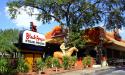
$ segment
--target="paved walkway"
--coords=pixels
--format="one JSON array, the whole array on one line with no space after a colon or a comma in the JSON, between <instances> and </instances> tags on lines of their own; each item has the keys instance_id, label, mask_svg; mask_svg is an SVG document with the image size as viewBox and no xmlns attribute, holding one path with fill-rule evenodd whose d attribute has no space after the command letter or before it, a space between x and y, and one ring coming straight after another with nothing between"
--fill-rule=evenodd
<instances>
[{"instance_id":1,"label":"paved walkway","mask_svg":"<svg viewBox=\"0 0 125 75\"><path fill-rule=\"evenodd\" d=\"M96 75L96 72L104 71L115 68L113 67L102 67L98 68L94 68L81 70L73 71L63 73L57 74L54 75Z\"/></svg>"},{"instance_id":2,"label":"paved walkway","mask_svg":"<svg viewBox=\"0 0 125 75\"><path fill-rule=\"evenodd\" d=\"M82 70L78 70L76 71L67 72L63 73L55 74L56 75L82 75Z\"/></svg>"}]
</instances>

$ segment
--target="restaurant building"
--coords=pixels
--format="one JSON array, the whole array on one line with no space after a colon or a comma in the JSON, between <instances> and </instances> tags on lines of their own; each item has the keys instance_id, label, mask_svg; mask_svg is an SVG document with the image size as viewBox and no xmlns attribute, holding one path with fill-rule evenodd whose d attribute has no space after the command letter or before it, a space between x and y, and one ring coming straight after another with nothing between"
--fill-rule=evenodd
<instances>
[{"instance_id":1,"label":"restaurant building","mask_svg":"<svg viewBox=\"0 0 125 75\"><path fill-rule=\"evenodd\" d=\"M80 48L77 54L78 59L82 57L82 58L87 55L89 54L91 56L95 58L97 64L100 63L98 64L102 63L98 61L102 59L99 58L105 57L108 61L109 63L109 65L111 61L116 62L112 60L122 60L120 59L124 60L125 58L125 40L122 39L119 34L118 30L112 31L110 32L103 29L105 28L99 27L95 27L91 28L83 30L84 34L85 35L81 36L81 38L86 39L86 43L85 48L84 46L81 50ZM53 43L60 44L64 41L64 39L63 41L64 36L59 36L62 35L63 35L62 30L60 26L56 26L55 29L54 29L51 31L47 33L46 32L46 36L45 34L47 40L49 40L46 42L53 44ZM55 35L54 36L53 38L53 33L54 31L54 34L57 34ZM102 56L99 56L100 55Z\"/></svg>"},{"instance_id":2,"label":"restaurant building","mask_svg":"<svg viewBox=\"0 0 125 75\"><path fill-rule=\"evenodd\" d=\"M30 30L26 30L20 31L19 38L19 42L17 46L17 47L21 49L21 53L22 53L24 58L28 64L30 69L31 70L33 71L34 70L35 62L37 58L44 58L48 56L53 56L53 53L56 51L61 51L60 48L61 43L64 42L64 38L65 34L63 33L62 32L62 28L60 26L56 26L49 32L44 35L37 32L36 26L31 22L31 25ZM82 31L85 32L83 36L80 37L86 39L86 43L85 47L84 47L80 49L79 50L77 54L78 59L83 57L89 54L91 56L94 58L95 58L97 65L99 62L97 61L102 59L99 59L99 55L106 57L109 62L109 64L112 59L125 59L125 41L121 38L118 36L117 36L115 32L108 32L103 29L104 28L98 27L93 27L95 28L90 28Z\"/></svg>"}]
</instances>

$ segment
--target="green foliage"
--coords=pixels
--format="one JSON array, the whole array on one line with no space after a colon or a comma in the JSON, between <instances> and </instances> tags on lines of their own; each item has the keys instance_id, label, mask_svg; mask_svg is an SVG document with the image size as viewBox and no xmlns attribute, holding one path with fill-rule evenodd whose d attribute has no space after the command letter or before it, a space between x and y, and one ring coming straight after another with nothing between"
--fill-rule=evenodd
<instances>
[{"instance_id":1,"label":"green foliage","mask_svg":"<svg viewBox=\"0 0 125 75\"><path fill-rule=\"evenodd\" d=\"M9 51L10 52L17 51L19 50L15 47L14 43L17 43L18 41L18 33L19 31L15 29L10 29L6 30L3 31L2 29L0 32L0 52L4 52Z\"/></svg>"},{"instance_id":2,"label":"green foliage","mask_svg":"<svg viewBox=\"0 0 125 75\"><path fill-rule=\"evenodd\" d=\"M104 12L102 16L102 18L104 18L105 25L107 29L111 30L112 29L119 28L117 29L124 27L125 25L124 26L125 22L124 18L125 20L124 16L125 18L124 14L125 10L124 3L125 5L124 0L112 0L108 1L104 0L101 0L97 3L98 5L99 6L104 9L100 9L103 11L101 12ZM101 4L102 3L104 4Z\"/></svg>"},{"instance_id":3,"label":"green foliage","mask_svg":"<svg viewBox=\"0 0 125 75\"><path fill-rule=\"evenodd\" d=\"M77 61L77 57L75 56L71 56L70 58L71 66L75 65L76 61Z\"/></svg>"},{"instance_id":4,"label":"green foliage","mask_svg":"<svg viewBox=\"0 0 125 75\"><path fill-rule=\"evenodd\" d=\"M69 35L69 40L68 44L72 47L72 46L76 46L78 48L83 48L86 42L84 39L83 40L81 36L84 35L82 33L74 32L70 32Z\"/></svg>"},{"instance_id":5,"label":"green foliage","mask_svg":"<svg viewBox=\"0 0 125 75\"><path fill-rule=\"evenodd\" d=\"M8 61L4 58L0 58L0 74L4 75L5 74L8 72Z\"/></svg>"},{"instance_id":6,"label":"green foliage","mask_svg":"<svg viewBox=\"0 0 125 75\"><path fill-rule=\"evenodd\" d=\"M50 68L52 67L52 57L50 56L48 56L45 61L47 67Z\"/></svg>"},{"instance_id":7,"label":"green foliage","mask_svg":"<svg viewBox=\"0 0 125 75\"><path fill-rule=\"evenodd\" d=\"M69 60L71 59L67 56L63 56L63 60L62 58L63 63L64 64L62 64L64 69L66 70L70 68L70 66L71 66L69 62L71 62Z\"/></svg>"},{"instance_id":8,"label":"green foliage","mask_svg":"<svg viewBox=\"0 0 125 75\"><path fill-rule=\"evenodd\" d=\"M53 68L54 67L60 68L61 66L59 62L59 59L57 58L53 58L52 60L53 64Z\"/></svg>"},{"instance_id":9,"label":"green foliage","mask_svg":"<svg viewBox=\"0 0 125 75\"><path fill-rule=\"evenodd\" d=\"M29 69L27 64L25 63L24 59L12 59L0 58L0 75L14 75L18 72L28 72Z\"/></svg>"},{"instance_id":10,"label":"green foliage","mask_svg":"<svg viewBox=\"0 0 125 75\"><path fill-rule=\"evenodd\" d=\"M54 20L60 23L61 24L68 26L68 27L74 25L81 27L84 26L92 26L96 24L94 23L96 23L100 21L101 21L100 17L98 17L100 13L98 9L96 9L96 6L92 3L89 2L85 0L21 0L23 1L19 0L14 0L7 3L8 7L9 5L9 10L11 17L12 18L16 18L16 17L18 14L19 13L18 8L20 8L24 6L26 7L29 6L37 9L41 12L37 14L34 15L38 15L37 16L37 20L42 20L43 23L47 23L51 21L53 17L54 19ZM33 15L35 14L32 13L34 12L29 12Z\"/></svg>"},{"instance_id":11,"label":"green foliage","mask_svg":"<svg viewBox=\"0 0 125 75\"><path fill-rule=\"evenodd\" d=\"M18 59L8 59L9 63L8 61L9 65L8 63L8 74L6 75L13 75L17 74L18 70L17 72L18 63Z\"/></svg>"},{"instance_id":12,"label":"green foliage","mask_svg":"<svg viewBox=\"0 0 125 75\"><path fill-rule=\"evenodd\" d=\"M92 57L88 56L85 58L87 59L87 63L85 64L90 65L91 63L91 58Z\"/></svg>"},{"instance_id":13,"label":"green foliage","mask_svg":"<svg viewBox=\"0 0 125 75\"><path fill-rule=\"evenodd\" d=\"M91 58L90 56L87 56L83 58L82 62L85 68L86 67L88 66L91 65L91 61L92 63Z\"/></svg>"},{"instance_id":14,"label":"green foliage","mask_svg":"<svg viewBox=\"0 0 125 75\"><path fill-rule=\"evenodd\" d=\"M85 56L82 61L82 63L84 66L85 68L87 65L87 60Z\"/></svg>"},{"instance_id":15,"label":"green foliage","mask_svg":"<svg viewBox=\"0 0 125 75\"><path fill-rule=\"evenodd\" d=\"M24 73L29 71L29 69L28 64L26 64L24 59L22 58L21 57L18 61L17 71L20 72L24 72Z\"/></svg>"},{"instance_id":16,"label":"green foliage","mask_svg":"<svg viewBox=\"0 0 125 75\"><path fill-rule=\"evenodd\" d=\"M45 67L45 62L40 58L39 57L36 61L37 71L43 70L41 71L43 71Z\"/></svg>"},{"instance_id":17,"label":"green foliage","mask_svg":"<svg viewBox=\"0 0 125 75\"><path fill-rule=\"evenodd\" d=\"M62 58L63 63L64 64L62 64L64 69L69 69L73 66L74 66L77 60L77 57L75 56L67 57L69 56L63 56L63 60Z\"/></svg>"},{"instance_id":18,"label":"green foliage","mask_svg":"<svg viewBox=\"0 0 125 75\"><path fill-rule=\"evenodd\" d=\"M125 9L124 4L125 6L124 0L109 0L111 1L103 0L14 0L10 1L6 4L9 6L9 10L11 17L12 18L16 18L16 17L20 12L19 13L18 8L25 7L23 6L27 7L29 6L37 9L41 12L37 14L33 14L33 11L29 12L31 16L34 15L38 16L37 17L37 20L41 20L43 23L47 23L51 21L53 19L61 24L68 26L71 29L79 29L83 27L92 27L101 22L105 22L104 23L107 29L121 28L125 26L124 23L125 23L124 16ZM32 8L31 10L33 10Z\"/></svg>"},{"instance_id":19,"label":"green foliage","mask_svg":"<svg viewBox=\"0 0 125 75\"><path fill-rule=\"evenodd\" d=\"M17 69L18 65L17 67L18 63L18 59L10 59L4 58L0 58L0 75L13 75L17 74L18 70Z\"/></svg>"}]
</instances>

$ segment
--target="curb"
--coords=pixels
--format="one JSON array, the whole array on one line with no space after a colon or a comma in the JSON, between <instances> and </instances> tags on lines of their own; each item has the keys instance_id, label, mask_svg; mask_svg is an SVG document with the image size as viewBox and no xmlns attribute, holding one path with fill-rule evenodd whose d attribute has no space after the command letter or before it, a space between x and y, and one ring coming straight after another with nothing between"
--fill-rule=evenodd
<instances>
[{"instance_id":1,"label":"curb","mask_svg":"<svg viewBox=\"0 0 125 75\"><path fill-rule=\"evenodd\" d=\"M69 72L78 71L82 71L82 69L77 69L75 70L68 70L63 72L59 72L51 74L49 75L57 75Z\"/></svg>"},{"instance_id":2,"label":"curb","mask_svg":"<svg viewBox=\"0 0 125 75\"><path fill-rule=\"evenodd\" d=\"M114 67L103 67L99 68L95 68L94 70L94 68L90 70L89 69L87 70L83 70L83 75L97 75L95 73L104 73L108 71L113 70L116 68ZM101 74L99 74L99 75L100 75Z\"/></svg>"},{"instance_id":3,"label":"curb","mask_svg":"<svg viewBox=\"0 0 125 75\"><path fill-rule=\"evenodd\" d=\"M59 75L65 73L76 71L79 71L80 73L80 75L97 75L101 75L101 73L104 73L115 69L115 67L102 67L98 68L93 68L83 69L69 70L63 72L59 72L51 74L52 75ZM96 74L96 73L97 73L98 74Z\"/></svg>"}]
</instances>

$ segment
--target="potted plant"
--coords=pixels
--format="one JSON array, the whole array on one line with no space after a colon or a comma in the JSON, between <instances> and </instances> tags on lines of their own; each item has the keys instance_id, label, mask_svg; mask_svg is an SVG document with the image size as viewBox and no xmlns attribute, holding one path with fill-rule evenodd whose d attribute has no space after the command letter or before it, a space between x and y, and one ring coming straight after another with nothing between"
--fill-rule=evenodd
<instances>
[{"instance_id":1,"label":"potted plant","mask_svg":"<svg viewBox=\"0 0 125 75\"><path fill-rule=\"evenodd\" d=\"M58 58L53 58L52 63L53 63L53 67L57 68L56 69L56 73L59 67L60 68L61 67L59 62Z\"/></svg>"},{"instance_id":2,"label":"potted plant","mask_svg":"<svg viewBox=\"0 0 125 75\"><path fill-rule=\"evenodd\" d=\"M39 74L44 73L45 63L41 58L39 58L36 60L36 64L37 70L39 73ZM42 72L41 73L41 71L42 71Z\"/></svg>"}]
</instances>

